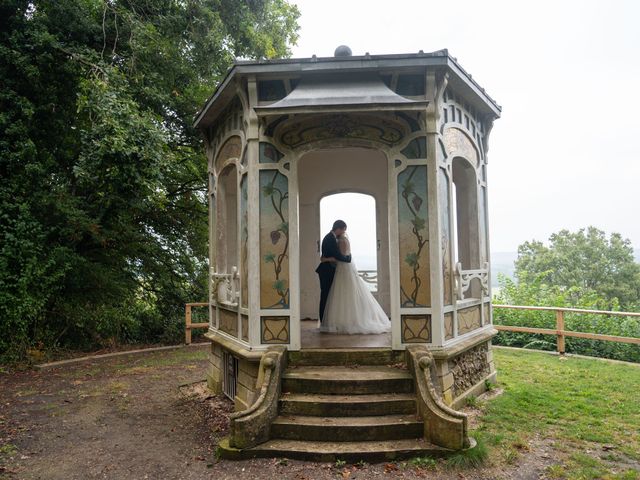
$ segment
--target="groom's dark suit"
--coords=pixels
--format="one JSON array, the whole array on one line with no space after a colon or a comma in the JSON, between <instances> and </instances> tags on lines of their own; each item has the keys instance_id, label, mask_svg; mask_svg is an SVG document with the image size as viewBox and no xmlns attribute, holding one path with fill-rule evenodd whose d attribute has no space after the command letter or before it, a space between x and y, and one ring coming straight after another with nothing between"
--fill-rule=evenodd
<instances>
[{"instance_id":1,"label":"groom's dark suit","mask_svg":"<svg viewBox=\"0 0 640 480\"><path fill-rule=\"evenodd\" d=\"M322 322L326 303L334 278L336 264L332 262L321 262L315 271L319 275L321 291L319 314L320 321ZM334 257L336 260L348 263L351 263L351 255L343 256L339 249L336 236L331 231L323 238L321 250L322 257Z\"/></svg>"}]
</instances>

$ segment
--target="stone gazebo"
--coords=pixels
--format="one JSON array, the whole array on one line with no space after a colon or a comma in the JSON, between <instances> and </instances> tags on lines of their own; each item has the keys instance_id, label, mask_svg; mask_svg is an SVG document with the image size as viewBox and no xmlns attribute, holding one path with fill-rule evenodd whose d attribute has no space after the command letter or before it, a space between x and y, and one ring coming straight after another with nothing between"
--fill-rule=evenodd
<instances>
[{"instance_id":1,"label":"stone gazebo","mask_svg":"<svg viewBox=\"0 0 640 480\"><path fill-rule=\"evenodd\" d=\"M247 450L273 437L281 388L286 388L286 365L337 365L355 360L363 364L399 360L408 364L418 401L418 414L425 422L424 437L433 444L452 449L468 447L465 416L454 411L467 395L480 393L496 378L491 349L492 328L487 207L487 144L493 121L500 116L500 108L446 50L430 53L352 56L348 47L338 47L335 57L236 62L194 122L204 135L209 167L210 257L211 272L209 337L212 342L209 387L234 399L237 412L232 423L231 446ZM320 232L320 199L336 192L362 192L375 198L378 251L378 300L393 322L390 340L386 347L329 349L305 348L300 319L317 318L319 284L314 270L319 259L318 244L325 232ZM442 432L447 429L458 432L455 442Z\"/></svg>"}]
</instances>

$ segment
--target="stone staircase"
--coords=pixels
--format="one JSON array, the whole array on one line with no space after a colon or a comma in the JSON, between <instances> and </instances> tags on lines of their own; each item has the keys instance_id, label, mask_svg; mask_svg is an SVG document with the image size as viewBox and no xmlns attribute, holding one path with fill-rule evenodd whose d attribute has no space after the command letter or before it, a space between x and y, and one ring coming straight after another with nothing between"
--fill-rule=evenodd
<instances>
[{"instance_id":1,"label":"stone staircase","mask_svg":"<svg viewBox=\"0 0 640 480\"><path fill-rule=\"evenodd\" d=\"M287 367L282 376L277 415L270 427L269 440L243 451L243 456L278 457L309 459L320 461L349 460L377 461L425 455L439 456L451 451L426 442L424 438L425 423L418 418L414 380L402 363L404 357L393 350L354 350L290 352Z\"/></svg>"}]
</instances>

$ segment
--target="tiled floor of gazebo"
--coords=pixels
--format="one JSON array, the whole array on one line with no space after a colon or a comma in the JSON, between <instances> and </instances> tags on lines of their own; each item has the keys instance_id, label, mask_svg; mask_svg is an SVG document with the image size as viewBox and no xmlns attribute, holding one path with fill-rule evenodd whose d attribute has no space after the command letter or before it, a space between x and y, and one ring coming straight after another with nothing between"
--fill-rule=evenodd
<instances>
[{"instance_id":1,"label":"tiled floor of gazebo","mask_svg":"<svg viewBox=\"0 0 640 480\"><path fill-rule=\"evenodd\" d=\"M391 346L391 333L363 335L365 334L353 334L355 335L342 334L322 333L318 331L317 324L317 320L301 320L301 344L303 349L308 348L382 348Z\"/></svg>"}]
</instances>

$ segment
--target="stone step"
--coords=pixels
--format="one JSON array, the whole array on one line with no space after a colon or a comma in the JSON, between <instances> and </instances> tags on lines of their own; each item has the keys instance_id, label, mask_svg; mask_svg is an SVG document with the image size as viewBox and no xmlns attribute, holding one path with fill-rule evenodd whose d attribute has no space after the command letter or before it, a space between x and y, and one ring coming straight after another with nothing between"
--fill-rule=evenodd
<instances>
[{"instance_id":1,"label":"stone step","mask_svg":"<svg viewBox=\"0 0 640 480\"><path fill-rule=\"evenodd\" d=\"M298 351L287 351L289 365L308 366L337 366L360 365L392 365L405 362L405 351L395 351L390 348L360 348L358 349L305 349Z\"/></svg>"},{"instance_id":2,"label":"stone step","mask_svg":"<svg viewBox=\"0 0 640 480\"><path fill-rule=\"evenodd\" d=\"M279 404L281 415L301 415L334 417L343 416L370 416L396 414L416 414L416 401L415 394L398 394L394 393L382 394L342 395L310 394L291 394L282 394Z\"/></svg>"},{"instance_id":3,"label":"stone step","mask_svg":"<svg viewBox=\"0 0 640 480\"><path fill-rule=\"evenodd\" d=\"M356 417L285 416L281 415L275 419L271 426L271 439L322 441L328 439L339 442L360 441L375 441L405 439L422 437L424 433L424 423L418 420L416 415L395 415Z\"/></svg>"},{"instance_id":4,"label":"stone step","mask_svg":"<svg viewBox=\"0 0 640 480\"><path fill-rule=\"evenodd\" d=\"M364 366L356 368L340 367L319 367L298 367L285 371L282 380L282 391L292 393L329 394L343 395L398 393L413 393L413 377L405 370L384 366Z\"/></svg>"},{"instance_id":5,"label":"stone step","mask_svg":"<svg viewBox=\"0 0 640 480\"><path fill-rule=\"evenodd\" d=\"M399 440L381 441L332 442L314 441L280 440L271 440L252 448L241 450L230 448L226 439L220 442L218 449L219 454L224 458L230 459L263 458L281 458L296 459L323 462L333 462L340 460L352 462L365 461L370 463L426 456L434 458L445 456L452 453L452 451L434 445L421 438Z\"/></svg>"}]
</instances>

